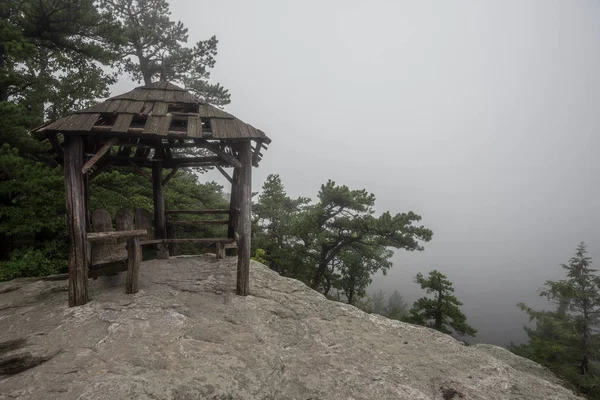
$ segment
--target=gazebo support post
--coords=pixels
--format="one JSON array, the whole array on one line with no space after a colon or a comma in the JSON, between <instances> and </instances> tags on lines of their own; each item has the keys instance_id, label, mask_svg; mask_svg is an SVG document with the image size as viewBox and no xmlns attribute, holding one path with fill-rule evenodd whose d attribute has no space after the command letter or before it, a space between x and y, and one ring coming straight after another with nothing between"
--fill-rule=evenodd
<instances>
[{"instance_id":1,"label":"gazebo support post","mask_svg":"<svg viewBox=\"0 0 600 400\"><path fill-rule=\"evenodd\" d=\"M164 189L162 175L162 166L160 162L153 162L152 167L153 195L154 211L155 233L156 239L166 239L166 219L164 195ZM157 259L169 259L169 254L168 249L165 244L159 243L157 246Z\"/></svg>"},{"instance_id":2,"label":"gazebo support post","mask_svg":"<svg viewBox=\"0 0 600 400\"><path fill-rule=\"evenodd\" d=\"M84 164L84 148L83 137L78 135L66 135L64 143L64 174L66 194L66 202L67 222L69 241L69 256L68 260L69 276L69 307L77 306L86 304L88 300L88 289L87 285L88 277L87 252L86 229L87 220L85 180L81 170Z\"/></svg>"},{"instance_id":3,"label":"gazebo support post","mask_svg":"<svg viewBox=\"0 0 600 400\"><path fill-rule=\"evenodd\" d=\"M227 237L235 239L237 231L238 222L239 218L239 194L240 168L235 168L233 172L232 177L230 199L230 204L229 221ZM226 250L226 255L233 256L237 255L237 249L231 248Z\"/></svg>"},{"instance_id":4,"label":"gazebo support post","mask_svg":"<svg viewBox=\"0 0 600 400\"><path fill-rule=\"evenodd\" d=\"M86 218L86 232L91 232L91 221L90 198L90 178L89 173L85 173L84 175L83 173L85 197L84 195L85 202Z\"/></svg>"},{"instance_id":5,"label":"gazebo support post","mask_svg":"<svg viewBox=\"0 0 600 400\"><path fill-rule=\"evenodd\" d=\"M239 210L239 218L237 222L237 231L239 236L238 243L238 254L237 277L236 294L244 296L249 294L249 271L251 252L251 208L252 194L251 190L252 170L252 151L250 141L245 141L240 144L239 150L241 166L239 174L238 206Z\"/></svg>"}]
</instances>

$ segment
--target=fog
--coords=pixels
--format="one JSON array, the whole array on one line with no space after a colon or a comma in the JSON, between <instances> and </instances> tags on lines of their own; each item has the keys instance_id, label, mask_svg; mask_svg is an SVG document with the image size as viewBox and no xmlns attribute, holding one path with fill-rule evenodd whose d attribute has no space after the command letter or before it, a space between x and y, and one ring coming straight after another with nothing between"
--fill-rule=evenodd
<instances>
[{"instance_id":1,"label":"fog","mask_svg":"<svg viewBox=\"0 0 600 400\"><path fill-rule=\"evenodd\" d=\"M560 263L567 262L580 241L586 241L591 256L600 264L600 196L595 175L600 164L597 158L600 99L600 4L596 1L391 1L305 0L301 2L222 0L218 2L171 0L173 16L188 25L191 42L217 35L220 50L211 80L223 84L233 95L228 111L265 132L274 140L253 177L256 191L269 173L280 175L290 195L315 197L320 185L330 178L355 189L366 189L377 196L377 211L405 212L411 210L423 216L423 224L433 230L434 236L423 252L396 252L391 273L375 277L370 292L400 290L409 304L423 293L413 281L415 273L439 269L453 281L470 323L480 331L474 341L501 344L525 339L522 327L528 320L515 304L521 300L539 308L546 303L536 295L546 279L562 278ZM113 95L137 85L122 79L113 89ZM218 174L209 173L201 178L226 183Z\"/></svg>"}]
</instances>

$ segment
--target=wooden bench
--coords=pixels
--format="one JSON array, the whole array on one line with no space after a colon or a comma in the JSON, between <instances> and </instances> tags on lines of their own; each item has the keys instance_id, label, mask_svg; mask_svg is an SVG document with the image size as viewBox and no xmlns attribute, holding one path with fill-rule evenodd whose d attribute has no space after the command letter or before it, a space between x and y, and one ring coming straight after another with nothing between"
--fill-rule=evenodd
<instances>
[{"instance_id":1,"label":"wooden bench","mask_svg":"<svg viewBox=\"0 0 600 400\"><path fill-rule=\"evenodd\" d=\"M139 266L142 258L140 240L152 238L152 216L147 210L137 209L135 213L136 224L134 226L134 219L130 210L125 208L118 211L115 220L116 231L113 228L112 219L109 213L103 209L97 209L92 213L91 224L94 232L87 234L86 238L89 244L88 263L88 278L96 279L100 276L106 276L115 275L121 272L127 271L126 293L137 293L137 286Z\"/></svg>"},{"instance_id":2,"label":"wooden bench","mask_svg":"<svg viewBox=\"0 0 600 400\"><path fill-rule=\"evenodd\" d=\"M161 245L165 248L172 243L203 243L209 245L215 245L217 259L225 258L225 249L238 249L234 238L179 238L155 239L153 232L153 215L147 209L135 209L135 218L130 209L124 208L118 211L114 219L114 227L112 218L106 209L95 209L91 216L91 223L92 233L87 234L88 248L88 278L96 279L101 276L111 276L127 271L126 293L137 293L137 287L139 266L142 259L142 245ZM227 210L204 210L200 211L192 211L193 214L213 214L222 213ZM187 211L172 211L173 214L191 213Z\"/></svg>"},{"instance_id":3,"label":"wooden bench","mask_svg":"<svg viewBox=\"0 0 600 400\"><path fill-rule=\"evenodd\" d=\"M166 210L167 223L170 227L181 226L189 226L216 225L230 225L230 209L203 209L201 210ZM187 239L176 239L173 233L168 239L160 242L165 244L172 243L204 243L210 245L215 245L216 259L224 259L226 249L237 249L237 245L235 239L231 238L209 238ZM221 215L227 215L227 218L213 219L180 220L176 217L182 215L210 216ZM229 255L237 255L236 251L229 251Z\"/></svg>"},{"instance_id":4,"label":"wooden bench","mask_svg":"<svg viewBox=\"0 0 600 400\"><path fill-rule=\"evenodd\" d=\"M132 294L138 292L138 279L140 263L142 258L141 248L139 238L147 235L147 230L132 230L130 231L122 231L106 232L90 233L86 235L87 241L91 244L99 244L108 243L116 239L126 239L126 257L122 260L112 260L115 262L127 260L126 294ZM90 269L88 273L88 277L100 276L97 272L113 272L113 270L107 271L102 271L103 267L98 269ZM122 271L117 267L117 273ZM105 267L105 269L111 267Z\"/></svg>"},{"instance_id":5,"label":"wooden bench","mask_svg":"<svg viewBox=\"0 0 600 400\"><path fill-rule=\"evenodd\" d=\"M173 243L199 243L211 245L215 244L216 248L216 259L223 259L225 256L225 249L237 249L237 244L235 243L235 239L231 238L180 238L178 239L160 239L146 240L140 241L140 245L157 244L165 244L165 245Z\"/></svg>"}]
</instances>

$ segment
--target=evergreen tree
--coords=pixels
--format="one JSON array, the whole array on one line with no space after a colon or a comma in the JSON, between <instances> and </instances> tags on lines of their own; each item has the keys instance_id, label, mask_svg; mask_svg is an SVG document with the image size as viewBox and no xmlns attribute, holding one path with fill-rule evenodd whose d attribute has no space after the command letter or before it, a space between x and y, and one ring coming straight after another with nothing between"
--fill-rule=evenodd
<instances>
[{"instance_id":1,"label":"evergreen tree","mask_svg":"<svg viewBox=\"0 0 600 400\"><path fill-rule=\"evenodd\" d=\"M99 64L110 65L119 57L116 49L119 44L118 29L110 15L99 12L91 0L15 0L0 2L0 101L11 101L15 104L23 105L27 111L33 115L32 125L41 123L45 115L53 119L75 109L86 107L97 98L107 95L108 85L114 82L114 76L108 75Z\"/></svg>"},{"instance_id":2,"label":"evergreen tree","mask_svg":"<svg viewBox=\"0 0 600 400\"><path fill-rule=\"evenodd\" d=\"M401 320L407 313L407 305L399 291L395 290L392 295L388 299L388 303L386 309L386 316L391 319Z\"/></svg>"},{"instance_id":3,"label":"evergreen tree","mask_svg":"<svg viewBox=\"0 0 600 400\"><path fill-rule=\"evenodd\" d=\"M371 312L384 316L391 319L402 320L407 312L407 306L402 296L398 290L394 290L393 294L386 299L385 291L384 293L381 289L378 293L370 296L370 303L372 306Z\"/></svg>"},{"instance_id":4,"label":"evergreen tree","mask_svg":"<svg viewBox=\"0 0 600 400\"><path fill-rule=\"evenodd\" d=\"M362 190L351 190L345 186L339 186L331 181L321 187L318 203L312 205L309 198L293 199L287 196L280 178L272 174L267 179L253 209L254 236L253 243L255 249L263 249L269 266L281 274L301 280L331 298L344 299L351 304L362 304L372 275L381 270L384 274L391 266L392 248L402 248L408 250L423 250L420 241L430 241L432 234L431 230L412 224L422 218L412 212L394 215L386 212L379 217L374 216L374 195Z\"/></svg>"},{"instance_id":5,"label":"evergreen tree","mask_svg":"<svg viewBox=\"0 0 600 400\"><path fill-rule=\"evenodd\" d=\"M332 267L325 275L325 292L328 294L332 287L338 290L342 296L344 296L348 304L355 304L357 300L366 296L366 289L372 282L371 276L375 273L381 270L385 272L393 265L389 260L392 253L390 250L377 246L372 246L361 244L347 249L341 252L331 263Z\"/></svg>"},{"instance_id":6,"label":"evergreen tree","mask_svg":"<svg viewBox=\"0 0 600 400\"><path fill-rule=\"evenodd\" d=\"M2 145L0 152L0 280L26 275L42 275L57 272L65 268L66 262L64 195L62 173L51 156L49 143L41 143L27 134L29 129L43 122L45 118L62 115L69 109L77 109L88 105L98 96L104 96L113 78L105 73L99 64L109 65L116 57L114 27L110 17L97 11L92 0L16 0L0 2L0 141Z\"/></svg>"},{"instance_id":7,"label":"evergreen tree","mask_svg":"<svg viewBox=\"0 0 600 400\"><path fill-rule=\"evenodd\" d=\"M122 23L126 44L122 48L121 68L136 80L148 84L158 79L181 82L188 89L209 103L219 106L223 106L230 103L230 93L219 84L209 84L210 69L214 67L218 41L215 36L203 41L199 41L192 47L186 46L188 39L188 30L181 21L171 21L169 3L165 0L101 0L101 5Z\"/></svg>"},{"instance_id":8,"label":"evergreen tree","mask_svg":"<svg viewBox=\"0 0 600 400\"><path fill-rule=\"evenodd\" d=\"M262 190L253 207L253 237L252 244L254 249L262 249L266 252L264 256L269 267L284 276L292 276L298 278L301 274L297 267L300 261L294 257L293 246L296 241L293 226L297 217L304 209L310 200L302 197L293 199L288 196L279 175L269 175L263 185Z\"/></svg>"},{"instance_id":9,"label":"evergreen tree","mask_svg":"<svg viewBox=\"0 0 600 400\"><path fill-rule=\"evenodd\" d=\"M535 328L525 328L529 338L529 343L519 346L513 346L511 350L546 366L558 375L570 381L578 390L595 398L600 398L600 372L598 366L600 347L600 278L591 267L592 261L587 254L585 243L581 243L576 250L575 256L570 259L569 264L562 264L562 268L566 271L566 279L558 281L547 281L544 290L539 294L557 305L556 311L536 311L521 303L517 304L536 324Z\"/></svg>"},{"instance_id":10,"label":"evergreen tree","mask_svg":"<svg viewBox=\"0 0 600 400\"><path fill-rule=\"evenodd\" d=\"M336 272L336 266L344 266L342 258L345 252L360 252L363 261L361 265L372 274L379 270L387 271L391 266L389 260L393 254L388 248L411 250L424 250L419 241L429 241L432 236L431 230L413 224L422 218L412 212L393 215L388 211L377 217L373 216L375 196L363 190L351 190L346 186L338 186L331 180L322 186L318 196L318 202L307 209L298 220L296 227L298 243L295 249L298 254L302 254L304 267L311 276L308 282L313 289L320 289L327 296L331 287L326 280ZM355 269L349 273L358 278L359 272ZM354 280L364 282L365 273L360 273L361 279Z\"/></svg>"},{"instance_id":11,"label":"evergreen tree","mask_svg":"<svg viewBox=\"0 0 600 400\"><path fill-rule=\"evenodd\" d=\"M426 326L447 334L455 332L461 335L475 336L477 331L466 323L466 317L460 310L461 302L453 295L454 291L452 284L445 275L436 270L429 272L429 277L425 278L421 273L418 273L414 282L420 284L421 288L426 290L426 294L434 294L433 298L423 297L416 301L410 311L406 321L420 325Z\"/></svg>"},{"instance_id":12,"label":"evergreen tree","mask_svg":"<svg viewBox=\"0 0 600 400\"><path fill-rule=\"evenodd\" d=\"M387 315L387 311L385 302L386 300L385 291L384 293L381 289L379 292L375 294L370 297L373 310L371 311L374 313L385 316Z\"/></svg>"}]
</instances>

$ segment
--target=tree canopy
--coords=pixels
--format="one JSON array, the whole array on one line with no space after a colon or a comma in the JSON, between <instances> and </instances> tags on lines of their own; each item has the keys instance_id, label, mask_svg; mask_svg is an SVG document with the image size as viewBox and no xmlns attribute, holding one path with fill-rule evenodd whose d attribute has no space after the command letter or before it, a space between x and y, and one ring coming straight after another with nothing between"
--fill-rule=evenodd
<instances>
[{"instance_id":1,"label":"tree canopy","mask_svg":"<svg viewBox=\"0 0 600 400\"><path fill-rule=\"evenodd\" d=\"M426 326L448 334L455 332L461 335L475 336L477 331L466 322L466 317L461 311L459 307L463 305L454 295L454 287L447 277L437 270L432 270L427 278L420 273L416 274L415 283L420 284L421 288L426 290L426 294L433 294L433 298L427 297L423 297L417 300L413 305L406 320L413 323Z\"/></svg>"},{"instance_id":2,"label":"tree canopy","mask_svg":"<svg viewBox=\"0 0 600 400\"><path fill-rule=\"evenodd\" d=\"M215 66L218 42L215 35L208 39L196 42L193 46L186 46L189 38L188 30L181 21L172 21L169 3L165 0L101 0L100 5L120 22L124 41L124 45L120 47L120 68L137 81L142 81L147 84L159 79L180 82L188 89L209 103L219 106L223 106L230 103L230 93L219 84L209 84L210 70Z\"/></svg>"},{"instance_id":3,"label":"tree canopy","mask_svg":"<svg viewBox=\"0 0 600 400\"><path fill-rule=\"evenodd\" d=\"M268 177L254 207L255 239L252 244L257 248L263 248L270 266L282 274L299 279L328 296L343 299L352 305L365 295L373 274L379 271L385 272L391 268L392 249L423 250L422 242L428 242L432 236L432 231L422 226L413 225L422 218L413 212L392 215L389 211L376 216L374 206L376 196L364 190L352 190L331 180L321 186L316 203L311 203L310 199L302 197L295 199L288 197L280 178L273 175Z\"/></svg>"},{"instance_id":4,"label":"tree canopy","mask_svg":"<svg viewBox=\"0 0 600 400\"><path fill-rule=\"evenodd\" d=\"M115 82L114 67L121 65L122 57L128 46L123 21L118 19L106 8L99 8L93 0L16 0L0 2L0 146L0 280L23 276L44 275L66 270L65 198L62 171L49 144L31 137L28 130L44 122L88 106L109 94L109 85ZM151 189L149 183L129 168L121 168L100 174L91 184L91 206L107 208L112 214L122 207L144 207L152 210ZM227 203L220 186L213 183L200 184L196 175L189 171L181 170L166 187L166 203L175 208L225 207ZM217 47L215 42L211 52L212 61L206 60L207 65L213 66ZM214 237L214 227L206 227L203 234ZM183 238L187 232L179 232Z\"/></svg>"},{"instance_id":5,"label":"tree canopy","mask_svg":"<svg viewBox=\"0 0 600 400\"><path fill-rule=\"evenodd\" d=\"M518 306L529 315L531 321L535 321L535 328L525 327L530 342L519 346L512 346L511 350L546 366L558 375L568 380L580 391L595 399L600 398L597 388L600 383L600 370L597 365L600 358L600 278L591 267L592 261L588 255L585 244L580 243L569 263L561 265L566 274L565 279L557 281L547 281L540 295L556 306L554 311L537 311L520 302Z\"/></svg>"}]
</instances>

